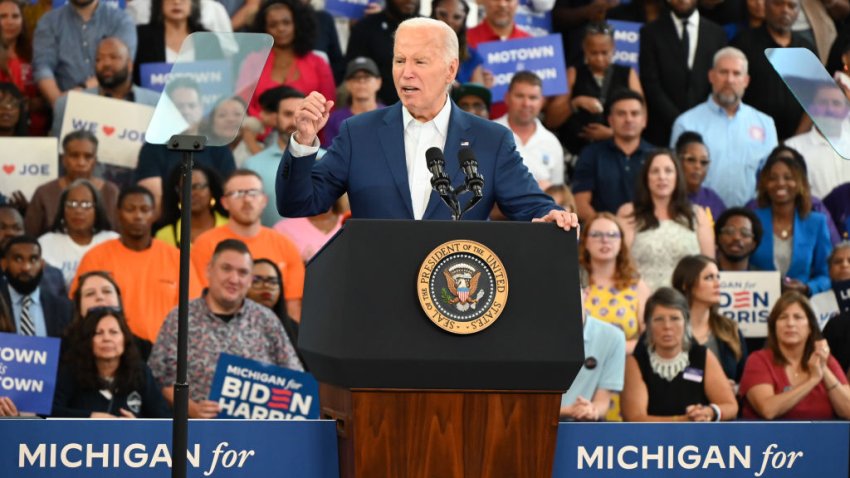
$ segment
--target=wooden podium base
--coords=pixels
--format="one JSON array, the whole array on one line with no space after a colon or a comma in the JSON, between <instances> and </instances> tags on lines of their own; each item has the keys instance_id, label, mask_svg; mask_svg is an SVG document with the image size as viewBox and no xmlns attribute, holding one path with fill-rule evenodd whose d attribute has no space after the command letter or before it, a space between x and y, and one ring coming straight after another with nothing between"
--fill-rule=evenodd
<instances>
[{"instance_id":1,"label":"wooden podium base","mask_svg":"<svg viewBox=\"0 0 850 478\"><path fill-rule=\"evenodd\" d=\"M323 418L337 420L341 477L376 478L421 478L551 477L555 451L561 393L545 391L447 391L346 389L321 383L320 396Z\"/></svg>"}]
</instances>

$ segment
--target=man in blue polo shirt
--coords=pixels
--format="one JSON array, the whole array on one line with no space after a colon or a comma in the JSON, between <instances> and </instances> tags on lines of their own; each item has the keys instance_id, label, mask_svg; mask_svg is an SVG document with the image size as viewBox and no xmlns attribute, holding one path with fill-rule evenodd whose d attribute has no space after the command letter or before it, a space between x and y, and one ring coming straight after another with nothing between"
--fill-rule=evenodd
<instances>
[{"instance_id":1,"label":"man in blue polo shirt","mask_svg":"<svg viewBox=\"0 0 850 478\"><path fill-rule=\"evenodd\" d=\"M578 216L583 221L591 220L599 211L616 213L620 206L633 200L636 180L646 155L654 147L640 137L646 126L646 109L643 95L631 90L621 90L614 93L609 100L607 108L609 124L613 133L613 139L592 143L582 150L573 176L572 187L576 202Z\"/></svg>"},{"instance_id":2,"label":"man in blue polo shirt","mask_svg":"<svg viewBox=\"0 0 850 478\"><path fill-rule=\"evenodd\" d=\"M707 101L685 112L676 119L671 137L671 148L684 131L693 131L701 134L708 148L712 162L704 184L718 193L728 207L742 207L755 196L756 176L760 165L777 144L777 135L773 119L752 107L743 103L742 99L749 82L747 57L739 50L732 47L725 47L715 54L713 67L709 72L709 80L712 85L712 93Z\"/></svg>"}]
</instances>

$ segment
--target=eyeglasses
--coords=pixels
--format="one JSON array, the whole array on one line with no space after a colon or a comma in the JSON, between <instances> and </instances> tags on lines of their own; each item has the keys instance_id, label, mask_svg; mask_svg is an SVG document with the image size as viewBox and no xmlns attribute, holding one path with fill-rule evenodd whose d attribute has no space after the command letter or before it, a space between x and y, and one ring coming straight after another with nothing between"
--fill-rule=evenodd
<instances>
[{"instance_id":1,"label":"eyeglasses","mask_svg":"<svg viewBox=\"0 0 850 478\"><path fill-rule=\"evenodd\" d=\"M280 284L280 280L276 277L272 276L253 275L252 286L254 288L259 288L263 287L272 288L277 286Z\"/></svg>"},{"instance_id":2,"label":"eyeglasses","mask_svg":"<svg viewBox=\"0 0 850 478\"><path fill-rule=\"evenodd\" d=\"M744 238L753 238L754 234L751 229L745 228L737 228L729 226L730 227L724 227L720 229L720 234L723 235L733 236L737 233Z\"/></svg>"},{"instance_id":3,"label":"eyeglasses","mask_svg":"<svg viewBox=\"0 0 850 478\"><path fill-rule=\"evenodd\" d=\"M435 12L436 17L441 20L451 20L457 22L463 21L466 17L466 13L456 13L451 15L445 10L441 9L437 9Z\"/></svg>"},{"instance_id":4,"label":"eyeglasses","mask_svg":"<svg viewBox=\"0 0 850 478\"><path fill-rule=\"evenodd\" d=\"M65 209L72 209L76 210L77 209L88 210L94 208L94 203L91 201L82 201L70 200L65 202Z\"/></svg>"},{"instance_id":5,"label":"eyeglasses","mask_svg":"<svg viewBox=\"0 0 850 478\"><path fill-rule=\"evenodd\" d=\"M599 240L606 239L610 241L617 240L621 238L621 233L618 231L609 231L605 232L601 231L593 231L588 233L587 237L592 239Z\"/></svg>"},{"instance_id":6,"label":"eyeglasses","mask_svg":"<svg viewBox=\"0 0 850 478\"><path fill-rule=\"evenodd\" d=\"M246 197L251 198L256 198L262 195L264 193L259 189L244 189L242 190L237 190L226 192L223 196L231 197L235 199L241 199Z\"/></svg>"},{"instance_id":7,"label":"eyeglasses","mask_svg":"<svg viewBox=\"0 0 850 478\"><path fill-rule=\"evenodd\" d=\"M710 163L710 159L698 159L697 157L693 156L682 156L682 158L683 162L692 163L696 163L703 167L707 167Z\"/></svg>"}]
</instances>

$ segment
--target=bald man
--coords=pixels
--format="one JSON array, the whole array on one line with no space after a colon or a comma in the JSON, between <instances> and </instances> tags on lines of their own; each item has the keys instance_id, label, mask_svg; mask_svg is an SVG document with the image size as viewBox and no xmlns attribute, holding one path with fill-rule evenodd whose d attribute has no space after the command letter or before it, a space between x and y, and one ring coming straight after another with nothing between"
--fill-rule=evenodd
<instances>
[{"instance_id":1,"label":"bald man","mask_svg":"<svg viewBox=\"0 0 850 478\"><path fill-rule=\"evenodd\" d=\"M485 184L481 201L464 218L485 220L496 203L509 219L527 221L532 219L556 223L566 229L577 226L577 216L564 211L541 191L516 150L512 133L504 127L464 112L450 100L448 93L459 68L457 34L443 22L425 18L415 18L403 21L396 32L393 59L393 82L400 101L393 106L356 116L344 122L337 137L321 161L316 161L319 144L317 135L327 122L333 103L317 92L309 93L296 110L296 128L279 167L276 186L278 211L285 217L311 216L325 212L343 193L348 192L353 217L367 218L424 219L449 220L452 214L431 187L431 174L426 165L425 151L435 146L445 153L445 169L455 185L461 183L464 177L459 166L458 153L462 145L468 145L475 153Z\"/></svg>"}]
</instances>

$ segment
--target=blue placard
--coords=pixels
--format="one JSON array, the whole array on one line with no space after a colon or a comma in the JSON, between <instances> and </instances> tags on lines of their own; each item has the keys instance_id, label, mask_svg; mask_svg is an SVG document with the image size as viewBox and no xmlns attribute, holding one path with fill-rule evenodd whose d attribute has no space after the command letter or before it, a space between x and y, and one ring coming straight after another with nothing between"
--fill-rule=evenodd
<instances>
[{"instance_id":1,"label":"blue placard","mask_svg":"<svg viewBox=\"0 0 850 478\"><path fill-rule=\"evenodd\" d=\"M499 99L503 98L511 79L516 72L527 70L535 73L542 79L544 96L564 95L567 91L566 71L561 34L555 34L539 37L482 43L478 47L478 52L484 60L484 67L493 73L494 81L491 91L494 99Z\"/></svg>"},{"instance_id":2,"label":"blue placard","mask_svg":"<svg viewBox=\"0 0 850 478\"><path fill-rule=\"evenodd\" d=\"M172 432L171 420L0 420L0 435L4 440L0 452L0 476L20 478L60 477L65 478L145 478L170 476ZM299 421L193 420L189 423L187 476L194 478L291 477L306 478L338 478L339 470L336 448L337 440L334 421Z\"/></svg>"},{"instance_id":3,"label":"blue placard","mask_svg":"<svg viewBox=\"0 0 850 478\"><path fill-rule=\"evenodd\" d=\"M325 10L335 16L343 17L356 20L364 17L366 8L369 3L377 3L369 0L326 0L325 5Z\"/></svg>"},{"instance_id":4,"label":"blue placard","mask_svg":"<svg viewBox=\"0 0 850 478\"><path fill-rule=\"evenodd\" d=\"M211 387L210 400L218 402L221 410L218 417L223 418L303 420L319 418L319 404L318 383L311 374L292 370L228 354L221 353Z\"/></svg>"},{"instance_id":5,"label":"blue placard","mask_svg":"<svg viewBox=\"0 0 850 478\"><path fill-rule=\"evenodd\" d=\"M644 26L640 23L623 21L609 20L608 22L614 29L614 38L615 46L614 63L630 67L639 72L640 29Z\"/></svg>"},{"instance_id":6,"label":"blue placard","mask_svg":"<svg viewBox=\"0 0 850 478\"><path fill-rule=\"evenodd\" d=\"M552 26L551 11L541 12L537 12L526 6L520 6L517 10L514 20L516 25L523 30L536 37L545 36L551 34L552 30Z\"/></svg>"},{"instance_id":7,"label":"blue placard","mask_svg":"<svg viewBox=\"0 0 850 478\"><path fill-rule=\"evenodd\" d=\"M10 397L19 411L47 415L51 413L58 363L60 344L59 338L22 336L16 334L0 333L0 396Z\"/></svg>"},{"instance_id":8,"label":"blue placard","mask_svg":"<svg viewBox=\"0 0 850 478\"><path fill-rule=\"evenodd\" d=\"M663 476L682 478L799 478L803 477L844 478L848 476L848 449L850 445L850 425L846 422L737 422L727 423L675 424L594 424L566 423L559 426L553 478L655 478Z\"/></svg>"},{"instance_id":9,"label":"blue placard","mask_svg":"<svg viewBox=\"0 0 850 478\"><path fill-rule=\"evenodd\" d=\"M181 63L179 76L192 78L199 86L201 92L205 113L210 111L215 102L220 98L233 96L234 88L230 66L226 60L203 60L190 63ZM175 76L171 74L174 63L145 63L140 65L141 86L162 93L168 80Z\"/></svg>"},{"instance_id":10,"label":"blue placard","mask_svg":"<svg viewBox=\"0 0 850 478\"><path fill-rule=\"evenodd\" d=\"M114 8L118 8L122 10L126 9L126 0L101 0L101 4L102 3ZM68 3L68 0L53 0L52 4L52 8L56 9L63 6ZM38 0L32 0L32 4L38 3Z\"/></svg>"},{"instance_id":11,"label":"blue placard","mask_svg":"<svg viewBox=\"0 0 850 478\"><path fill-rule=\"evenodd\" d=\"M832 287L834 293L838 304L839 311L845 314L850 313L850 280L847 281L833 282Z\"/></svg>"}]
</instances>

